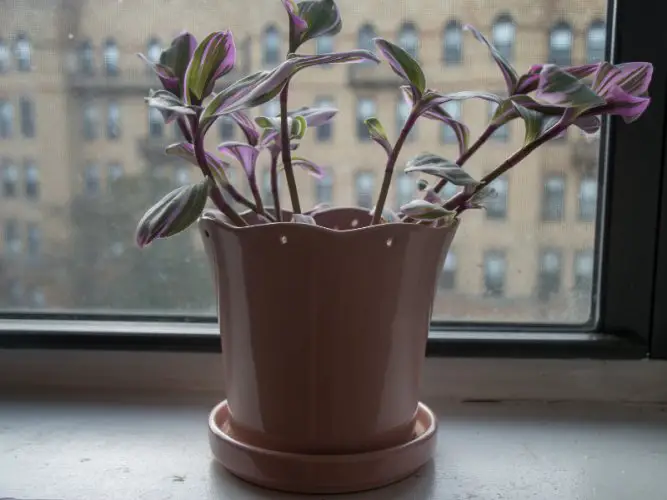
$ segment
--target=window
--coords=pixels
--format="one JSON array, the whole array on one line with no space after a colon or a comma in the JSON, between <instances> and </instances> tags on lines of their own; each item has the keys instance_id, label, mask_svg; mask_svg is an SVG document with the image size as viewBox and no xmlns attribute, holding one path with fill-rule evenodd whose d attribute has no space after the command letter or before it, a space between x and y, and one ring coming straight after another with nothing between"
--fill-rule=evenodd
<instances>
[{"instance_id":1,"label":"window","mask_svg":"<svg viewBox=\"0 0 667 500\"><path fill-rule=\"evenodd\" d=\"M35 128L35 107L32 99L25 97L21 97L19 102L21 134L26 138L34 138L36 133Z\"/></svg>"},{"instance_id":2,"label":"window","mask_svg":"<svg viewBox=\"0 0 667 500\"><path fill-rule=\"evenodd\" d=\"M84 173L84 190L86 195L93 196L99 194L100 190L100 175L99 166L94 163L88 163L85 168Z\"/></svg>"},{"instance_id":3,"label":"window","mask_svg":"<svg viewBox=\"0 0 667 500\"><path fill-rule=\"evenodd\" d=\"M397 101L396 114L397 123L396 127L397 133L396 138L400 134L410 114L411 110L411 105L401 96L399 96ZM411 142L417 139L417 126L414 126L410 132L407 138L406 142Z\"/></svg>"},{"instance_id":4,"label":"window","mask_svg":"<svg viewBox=\"0 0 667 500\"><path fill-rule=\"evenodd\" d=\"M2 38L0 38L0 74L4 73L8 71L10 66L10 51L5 40Z\"/></svg>"},{"instance_id":5,"label":"window","mask_svg":"<svg viewBox=\"0 0 667 500\"><path fill-rule=\"evenodd\" d=\"M377 36L375 29L371 24L365 24L359 29L358 36L357 47L360 49L368 50L375 53L375 45L373 41Z\"/></svg>"},{"instance_id":6,"label":"window","mask_svg":"<svg viewBox=\"0 0 667 500\"><path fill-rule=\"evenodd\" d=\"M596 179L592 178L583 178L580 183L579 192L579 220L590 222L595 220L597 209L598 187Z\"/></svg>"},{"instance_id":7,"label":"window","mask_svg":"<svg viewBox=\"0 0 667 500\"><path fill-rule=\"evenodd\" d=\"M592 249L577 251L574 260L574 287L576 291L590 294L593 286L594 256Z\"/></svg>"},{"instance_id":8,"label":"window","mask_svg":"<svg viewBox=\"0 0 667 500\"><path fill-rule=\"evenodd\" d=\"M219 135L221 140L225 141L229 141L234 139L235 132L236 126L234 121L229 115L225 115L220 117L217 121L219 129Z\"/></svg>"},{"instance_id":9,"label":"window","mask_svg":"<svg viewBox=\"0 0 667 500\"><path fill-rule=\"evenodd\" d=\"M572 55L572 49L573 37L571 27L566 22L560 22L553 27L549 36L549 62L561 66L567 66L571 65Z\"/></svg>"},{"instance_id":10,"label":"window","mask_svg":"<svg viewBox=\"0 0 667 500\"><path fill-rule=\"evenodd\" d=\"M537 288L537 295L538 299L544 301L548 300L551 296L559 293L561 288L562 262L562 255L560 251L555 249L548 249L541 252L539 262L539 268Z\"/></svg>"},{"instance_id":11,"label":"window","mask_svg":"<svg viewBox=\"0 0 667 500\"><path fill-rule=\"evenodd\" d=\"M109 184L114 184L123 177L124 171L122 165L118 162L111 162L108 167L108 180Z\"/></svg>"},{"instance_id":12,"label":"window","mask_svg":"<svg viewBox=\"0 0 667 500\"><path fill-rule=\"evenodd\" d=\"M402 25L399 33L398 44L402 48L415 59L418 59L419 55L419 47L420 43L418 31L413 22L409 22Z\"/></svg>"},{"instance_id":13,"label":"window","mask_svg":"<svg viewBox=\"0 0 667 500\"><path fill-rule=\"evenodd\" d=\"M28 160L25 165L25 194L28 199L35 200L39 198L40 194L40 186L39 171L37 166L33 160Z\"/></svg>"},{"instance_id":14,"label":"window","mask_svg":"<svg viewBox=\"0 0 667 500\"><path fill-rule=\"evenodd\" d=\"M333 120L328 122L315 128L316 139L320 142L324 142L331 141L333 136ZM333 99L326 97L327 98L322 97L317 99L315 106L323 108L333 108L334 104Z\"/></svg>"},{"instance_id":15,"label":"window","mask_svg":"<svg viewBox=\"0 0 667 500\"><path fill-rule=\"evenodd\" d=\"M365 171L356 173L355 185L356 195L356 206L363 208L371 209L373 208L375 192L375 176L372 172Z\"/></svg>"},{"instance_id":16,"label":"window","mask_svg":"<svg viewBox=\"0 0 667 500\"><path fill-rule=\"evenodd\" d=\"M551 174L546 177L544 183L544 193L542 203L542 220L546 222L551 221L559 221L563 220L565 203L565 180L563 175L559 174Z\"/></svg>"},{"instance_id":17,"label":"window","mask_svg":"<svg viewBox=\"0 0 667 500\"><path fill-rule=\"evenodd\" d=\"M502 176L491 183L490 185L496 192L495 196L489 198L484 202L486 209L486 216L488 220L505 220L507 217L508 191L508 181L506 177Z\"/></svg>"},{"instance_id":18,"label":"window","mask_svg":"<svg viewBox=\"0 0 667 500\"><path fill-rule=\"evenodd\" d=\"M159 62L162 51L161 43L157 38L153 37L148 41L147 46L147 57L150 61L155 63Z\"/></svg>"},{"instance_id":19,"label":"window","mask_svg":"<svg viewBox=\"0 0 667 500\"><path fill-rule=\"evenodd\" d=\"M395 175L394 180L396 187L396 206L395 204L396 211L416 198L416 183L414 177L406 173L402 173Z\"/></svg>"},{"instance_id":20,"label":"window","mask_svg":"<svg viewBox=\"0 0 667 500\"><path fill-rule=\"evenodd\" d=\"M174 181L177 186L181 186L186 185L190 183L190 174L191 170L189 166L181 166L176 169L175 175L175 179Z\"/></svg>"},{"instance_id":21,"label":"window","mask_svg":"<svg viewBox=\"0 0 667 500\"><path fill-rule=\"evenodd\" d=\"M7 198L12 198L17 196L17 186L19 178L19 174L18 167L8 159L4 158L2 162L2 176L3 196Z\"/></svg>"},{"instance_id":22,"label":"window","mask_svg":"<svg viewBox=\"0 0 667 500\"><path fill-rule=\"evenodd\" d=\"M326 35L316 38L316 54L319 55L335 52L334 45L334 37L327 35ZM329 68L332 66L324 65L323 68Z\"/></svg>"},{"instance_id":23,"label":"window","mask_svg":"<svg viewBox=\"0 0 667 500\"><path fill-rule=\"evenodd\" d=\"M484 253L483 260L484 287L485 295L493 297L501 297L505 295L505 286L507 270L506 257L505 252L501 250L489 250Z\"/></svg>"},{"instance_id":24,"label":"window","mask_svg":"<svg viewBox=\"0 0 667 500\"><path fill-rule=\"evenodd\" d=\"M447 65L460 65L462 61L463 38L461 24L455 20L451 20L446 25L444 29L443 40L443 62Z\"/></svg>"},{"instance_id":25,"label":"window","mask_svg":"<svg viewBox=\"0 0 667 500\"><path fill-rule=\"evenodd\" d=\"M13 134L13 126L14 114L13 105L9 101L0 99L0 138L6 139L10 138Z\"/></svg>"},{"instance_id":26,"label":"window","mask_svg":"<svg viewBox=\"0 0 667 500\"><path fill-rule=\"evenodd\" d=\"M261 179L261 183L259 187L260 191L260 196L264 204L268 206L274 206L271 183L271 173L269 168L262 170Z\"/></svg>"},{"instance_id":27,"label":"window","mask_svg":"<svg viewBox=\"0 0 667 500\"><path fill-rule=\"evenodd\" d=\"M39 256L41 248L41 230L38 224L32 222L27 224L27 248L28 256L32 258Z\"/></svg>"},{"instance_id":28,"label":"window","mask_svg":"<svg viewBox=\"0 0 667 500\"><path fill-rule=\"evenodd\" d=\"M266 28L263 37L263 58L262 58L264 66L271 67L278 65L281 60L281 42L278 29L274 26L270 26Z\"/></svg>"},{"instance_id":29,"label":"window","mask_svg":"<svg viewBox=\"0 0 667 500\"><path fill-rule=\"evenodd\" d=\"M491 137L495 140L503 142L508 142L509 138L509 125L507 124L500 127L495 131ZM489 121L491 121L498 107L498 103L492 101L488 101L488 117Z\"/></svg>"},{"instance_id":30,"label":"window","mask_svg":"<svg viewBox=\"0 0 667 500\"><path fill-rule=\"evenodd\" d=\"M606 42L606 29L605 22L601 20L595 20L590 25L587 32L586 49L586 58L588 63L593 63L603 61L605 58Z\"/></svg>"},{"instance_id":31,"label":"window","mask_svg":"<svg viewBox=\"0 0 667 500\"><path fill-rule=\"evenodd\" d=\"M16 62L16 66L19 71L26 72L31 71L32 61L31 63L32 51L31 42L25 34L21 33L16 38L14 49L14 55Z\"/></svg>"},{"instance_id":32,"label":"window","mask_svg":"<svg viewBox=\"0 0 667 500\"><path fill-rule=\"evenodd\" d=\"M83 102L83 127L82 134L85 140L90 141L97 139L98 133L98 113L96 105L92 101L88 100Z\"/></svg>"},{"instance_id":33,"label":"window","mask_svg":"<svg viewBox=\"0 0 667 500\"><path fill-rule=\"evenodd\" d=\"M22 247L18 223L15 219L7 219L4 224L4 245L5 253L11 255L15 255L20 253Z\"/></svg>"},{"instance_id":34,"label":"window","mask_svg":"<svg viewBox=\"0 0 667 500\"><path fill-rule=\"evenodd\" d=\"M280 104L278 100L273 100L268 102L263 105L262 115L268 117L276 117L280 116Z\"/></svg>"},{"instance_id":35,"label":"window","mask_svg":"<svg viewBox=\"0 0 667 500\"><path fill-rule=\"evenodd\" d=\"M79 72L84 75L92 75L94 72L94 50L92 44L89 40L85 40L79 45L78 50L78 62Z\"/></svg>"},{"instance_id":36,"label":"window","mask_svg":"<svg viewBox=\"0 0 667 500\"><path fill-rule=\"evenodd\" d=\"M324 175L320 178L315 178L315 196L317 204L332 204L334 200L333 193L334 179L332 170L329 168L324 168Z\"/></svg>"},{"instance_id":37,"label":"window","mask_svg":"<svg viewBox=\"0 0 667 500\"><path fill-rule=\"evenodd\" d=\"M512 18L509 15L505 14L498 17L494 23L492 29L492 43L503 57L512 63L514 56L514 47L516 27Z\"/></svg>"},{"instance_id":38,"label":"window","mask_svg":"<svg viewBox=\"0 0 667 500\"><path fill-rule=\"evenodd\" d=\"M105 73L109 76L114 76L118 75L119 71L119 50L115 40L111 39L107 39L104 46L104 63Z\"/></svg>"},{"instance_id":39,"label":"window","mask_svg":"<svg viewBox=\"0 0 667 500\"><path fill-rule=\"evenodd\" d=\"M116 140L120 138L121 132L120 107L118 101L114 100L110 100L108 104L107 113L107 121L106 132L108 140Z\"/></svg>"},{"instance_id":40,"label":"window","mask_svg":"<svg viewBox=\"0 0 667 500\"><path fill-rule=\"evenodd\" d=\"M155 138L159 137L163 137L164 131L164 123L162 115L160 111L156 108L150 107L148 110L148 114L149 136Z\"/></svg>"},{"instance_id":41,"label":"window","mask_svg":"<svg viewBox=\"0 0 667 500\"><path fill-rule=\"evenodd\" d=\"M370 98L360 98L357 103L357 136L360 141L370 141L370 136L364 120L376 116L376 101Z\"/></svg>"},{"instance_id":42,"label":"window","mask_svg":"<svg viewBox=\"0 0 667 500\"><path fill-rule=\"evenodd\" d=\"M458 142L456 134L453 128L446 124L442 123L439 125L441 133L441 142L447 144L454 144ZM460 121L462 113L461 109L462 105L461 101L448 101L441 107L455 120Z\"/></svg>"},{"instance_id":43,"label":"window","mask_svg":"<svg viewBox=\"0 0 667 500\"><path fill-rule=\"evenodd\" d=\"M450 249L444 262L442 271L439 278L438 285L439 289L444 290L453 290L456 286L456 281L457 267L458 263L456 254L454 250Z\"/></svg>"}]
</instances>

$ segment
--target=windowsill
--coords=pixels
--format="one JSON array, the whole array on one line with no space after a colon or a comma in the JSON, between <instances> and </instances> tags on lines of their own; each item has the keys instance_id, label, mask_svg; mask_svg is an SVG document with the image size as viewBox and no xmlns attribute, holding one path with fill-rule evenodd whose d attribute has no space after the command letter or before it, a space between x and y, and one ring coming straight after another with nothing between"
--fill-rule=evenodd
<instances>
[{"instance_id":1,"label":"windowsill","mask_svg":"<svg viewBox=\"0 0 667 500\"><path fill-rule=\"evenodd\" d=\"M625 500L631 498L654 500L665 498L662 475L667 468L667 411L658 405L629 406L604 404L458 403L436 399L427 401L440 419L436 459L412 477L395 485L363 494L340 497L360 499L462 499ZM0 470L3 497L81 500L100 499L147 499L200 500L303 498L259 489L234 478L214 463L207 442L207 413L217 399L208 396L194 400L145 398L135 399L118 395L102 397L98 393L92 400L89 394L63 401L16 398L0 406L1 437Z\"/></svg>"}]
</instances>

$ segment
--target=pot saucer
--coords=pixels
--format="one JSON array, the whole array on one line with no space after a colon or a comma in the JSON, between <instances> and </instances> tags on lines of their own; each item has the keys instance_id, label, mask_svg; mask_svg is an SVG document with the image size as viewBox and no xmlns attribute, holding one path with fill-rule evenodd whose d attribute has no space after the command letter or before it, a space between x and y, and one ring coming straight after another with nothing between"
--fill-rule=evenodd
<instances>
[{"instance_id":1,"label":"pot saucer","mask_svg":"<svg viewBox=\"0 0 667 500\"><path fill-rule=\"evenodd\" d=\"M423 466L432 458L436 445L437 418L425 404L419 403L413 439L402 445L381 450L356 454L314 455L280 452L246 444L232 437L228 431L229 408L225 399L212 410L209 417L209 440L211 449L215 457L229 472L249 482L272 489L298 493L324 494L357 492L382 487L406 478Z\"/></svg>"}]
</instances>

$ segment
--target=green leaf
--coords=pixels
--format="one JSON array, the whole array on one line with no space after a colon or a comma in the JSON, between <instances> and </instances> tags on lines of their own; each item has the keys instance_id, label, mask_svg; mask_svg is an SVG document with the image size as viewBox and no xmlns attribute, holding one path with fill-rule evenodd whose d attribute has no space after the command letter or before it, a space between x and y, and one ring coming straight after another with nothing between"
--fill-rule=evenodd
<instances>
[{"instance_id":1,"label":"green leaf","mask_svg":"<svg viewBox=\"0 0 667 500\"><path fill-rule=\"evenodd\" d=\"M396 74L411 84L420 95L424 93L426 89L426 80L422 69L417 61L406 51L400 47L382 38L375 38L374 41L384 59L385 59Z\"/></svg>"},{"instance_id":2,"label":"green leaf","mask_svg":"<svg viewBox=\"0 0 667 500\"><path fill-rule=\"evenodd\" d=\"M393 149L390 143L385 130L382 124L378 119L373 117L365 120L365 123L369 131L372 140L379 144L386 152L388 156L391 156Z\"/></svg>"},{"instance_id":3,"label":"green leaf","mask_svg":"<svg viewBox=\"0 0 667 500\"><path fill-rule=\"evenodd\" d=\"M401 207L400 211L408 217L418 220L434 221L445 218L454 220L456 216L456 212L448 210L441 206L422 200L417 199Z\"/></svg>"},{"instance_id":4,"label":"green leaf","mask_svg":"<svg viewBox=\"0 0 667 500\"><path fill-rule=\"evenodd\" d=\"M421 192L426 190L429 186L429 182L427 180L423 179L418 179L417 184L417 190Z\"/></svg>"},{"instance_id":5,"label":"green leaf","mask_svg":"<svg viewBox=\"0 0 667 500\"><path fill-rule=\"evenodd\" d=\"M492 45L480 31L470 25L465 25L464 29L471 32L477 40L487 46L492 56L502 73L506 83L508 94L511 95L516 87L519 79L517 72L506 58L498 51L496 47Z\"/></svg>"},{"instance_id":6,"label":"green leaf","mask_svg":"<svg viewBox=\"0 0 667 500\"><path fill-rule=\"evenodd\" d=\"M603 105L605 102L603 98L599 96L581 80L573 76L554 65L545 65L540 74L540 80L536 95L538 100L548 104L565 107L579 108L579 114L592 107Z\"/></svg>"},{"instance_id":7,"label":"green leaf","mask_svg":"<svg viewBox=\"0 0 667 500\"><path fill-rule=\"evenodd\" d=\"M539 112L525 107L513 101L510 101L515 109L523 120L525 125L525 136L524 143L529 144L538 139L542 134L546 116Z\"/></svg>"},{"instance_id":8,"label":"green leaf","mask_svg":"<svg viewBox=\"0 0 667 500\"><path fill-rule=\"evenodd\" d=\"M298 115L287 119L292 121L289 123L290 135L290 139L300 140L304 137L308 127L306 120L303 116Z\"/></svg>"},{"instance_id":9,"label":"green leaf","mask_svg":"<svg viewBox=\"0 0 667 500\"><path fill-rule=\"evenodd\" d=\"M215 81L229 72L233 69L236 57L236 50L231 32L227 31L212 32L198 45L193 54L185 74L185 83L184 98L188 103L192 102L198 105L212 91Z\"/></svg>"},{"instance_id":10,"label":"green leaf","mask_svg":"<svg viewBox=\"0 0 667 500\"><path fill-rule=\"evenodd\" d=\"M300 34L299 45L304 43L312 39L323 36L333 36L339 33L342 28L342 19L338 8L334 0L318 0L314 1L302 1L297 6L299 17L306 21L308 28Z\"/></svg>"},{"instance_id":11,"label":"green leaf","mask_svg":"<svg viewBox=\"0 0 667 500\"><path fill-rule=\"evenodd\" d=\"M196 111L192 108L184 103L174 94L166 90L159 90L155 91L151 89L149 92L149 97L145 98L145 100L149 106L157 109L162 113L165 123L169 123L173 121L177 115L196 115Z\"/></svg>"},{"instance_id":12,"label":"green leaf","mask_svg":"<svg viewBox=\"0 0 667 500\"><path fill-rule=\"evenodd\" d=\"M190 59L196 45L196 40L192 34L186 32L174 38L169 48L161 52L159 61L159 65L170 69L175 77L177 77L179 81L183 81Z\"/></svg>"},{"instance_id":13,"label":"green leaf","mask_svg":"<svg viewBox=\"0 0 667 500\"><path fill-rule=\"evenodd\" d=\"M455 185L462 186L472 186L480 183L474 179L464 170L455 163L433 154L426 153L418 156L409 161L405 170L406 173L415 172L419 172L445 179Z\"/></svg>"}]
</instances>

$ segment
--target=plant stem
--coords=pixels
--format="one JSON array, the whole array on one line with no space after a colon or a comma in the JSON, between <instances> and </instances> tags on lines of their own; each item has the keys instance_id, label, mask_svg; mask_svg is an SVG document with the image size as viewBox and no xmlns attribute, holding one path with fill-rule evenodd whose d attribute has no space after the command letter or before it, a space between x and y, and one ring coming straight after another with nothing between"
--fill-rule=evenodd
<instances>
[{"instance_id":1,"label":"plant stem","mask_svg":"<svg viewBox=\"0 0 667 500\"><path fill-rule=\"evenodd\" d=\"M231 184L227 184L224 188L229 194L233 200L251 210L256 213L260 213L256 204L253 203L249 200L242 194ZM263 215L270 219L270 220L275 221L275 218L268 214L265 211Z\"/></svg>"},{"instance_id":2,"label":"plant stem","mask_svg":"<svg viewBox=\"0 0 667 500\"><path fill-rule=\"evenodd\" d=\"M495 125L489 125L483 133L469 149L459 157L456 163L459 167L463 167L467 160L474 155L477 151L492 135L499 127ZM447 183L447 179L441 179L435 187L434 189L435 193L439 193L444 188Z\"/></svg>"},{"instance_id":3,"label":"plant stem","mask_svg":"<svg viewBox=\"0 0 667 500\"><path fill-rule=\"evenodd\" d=\"M278 157L277 153L272 153L271 158L271 168L270 172L271 186L272 195L274 202L274 208L276 217L278 222L283 222L283 217L279 195L278 170Z\"/></svg>"},{"instance_id":4,"label":"plant stem","mask_svg":"<svg viewBox=\"0 0 667 500\"><path fill-rule=\"evenodd\" d=\"M419 116L416 111L418 107L415 106L408 117L393 148L386 165L383 181L378 200L372 220L370 225L375 225L380 222L388 194L396 162L403 146L411 130L415 124Z\"/></svg>"},{"instance_id":5,"label":"plant stem","mask_svg":"<svg viewBox=\"0 0 667 500\"><path fill-rule=\"evenodd\" d=\"M193 139L189 129L185 120L187 120L184 118L177 118L177 123L182 134L185 140L190 143L193 143Z\"/></svg>"},{"instance_id":6,"label":"plant stem","mask_svg":"<svg viewBox=\"0 0 667 500\"><path fill-rule=\"evenodd\" d=\"M259 189L257 185L257 181L255 173L253 171L253 175L249 177L249 182L252 194L254 199L257 206L257 213L259 214L266 215L263 203Z\"/></svg>"},{"instance_id":7,"label":"plant stem","mask_svg":"<svg viewBox=\"0 0 667 500\"><path fill-rule=\"evenodd\" d=\"M300 214L301 210L296 182L294 175L291 159L290 140L287 119L288 90L289 80L285 85L280 94L281 120L281 137L282 161L291 201L294 214Z\"/></svg>"}]
</instances>

